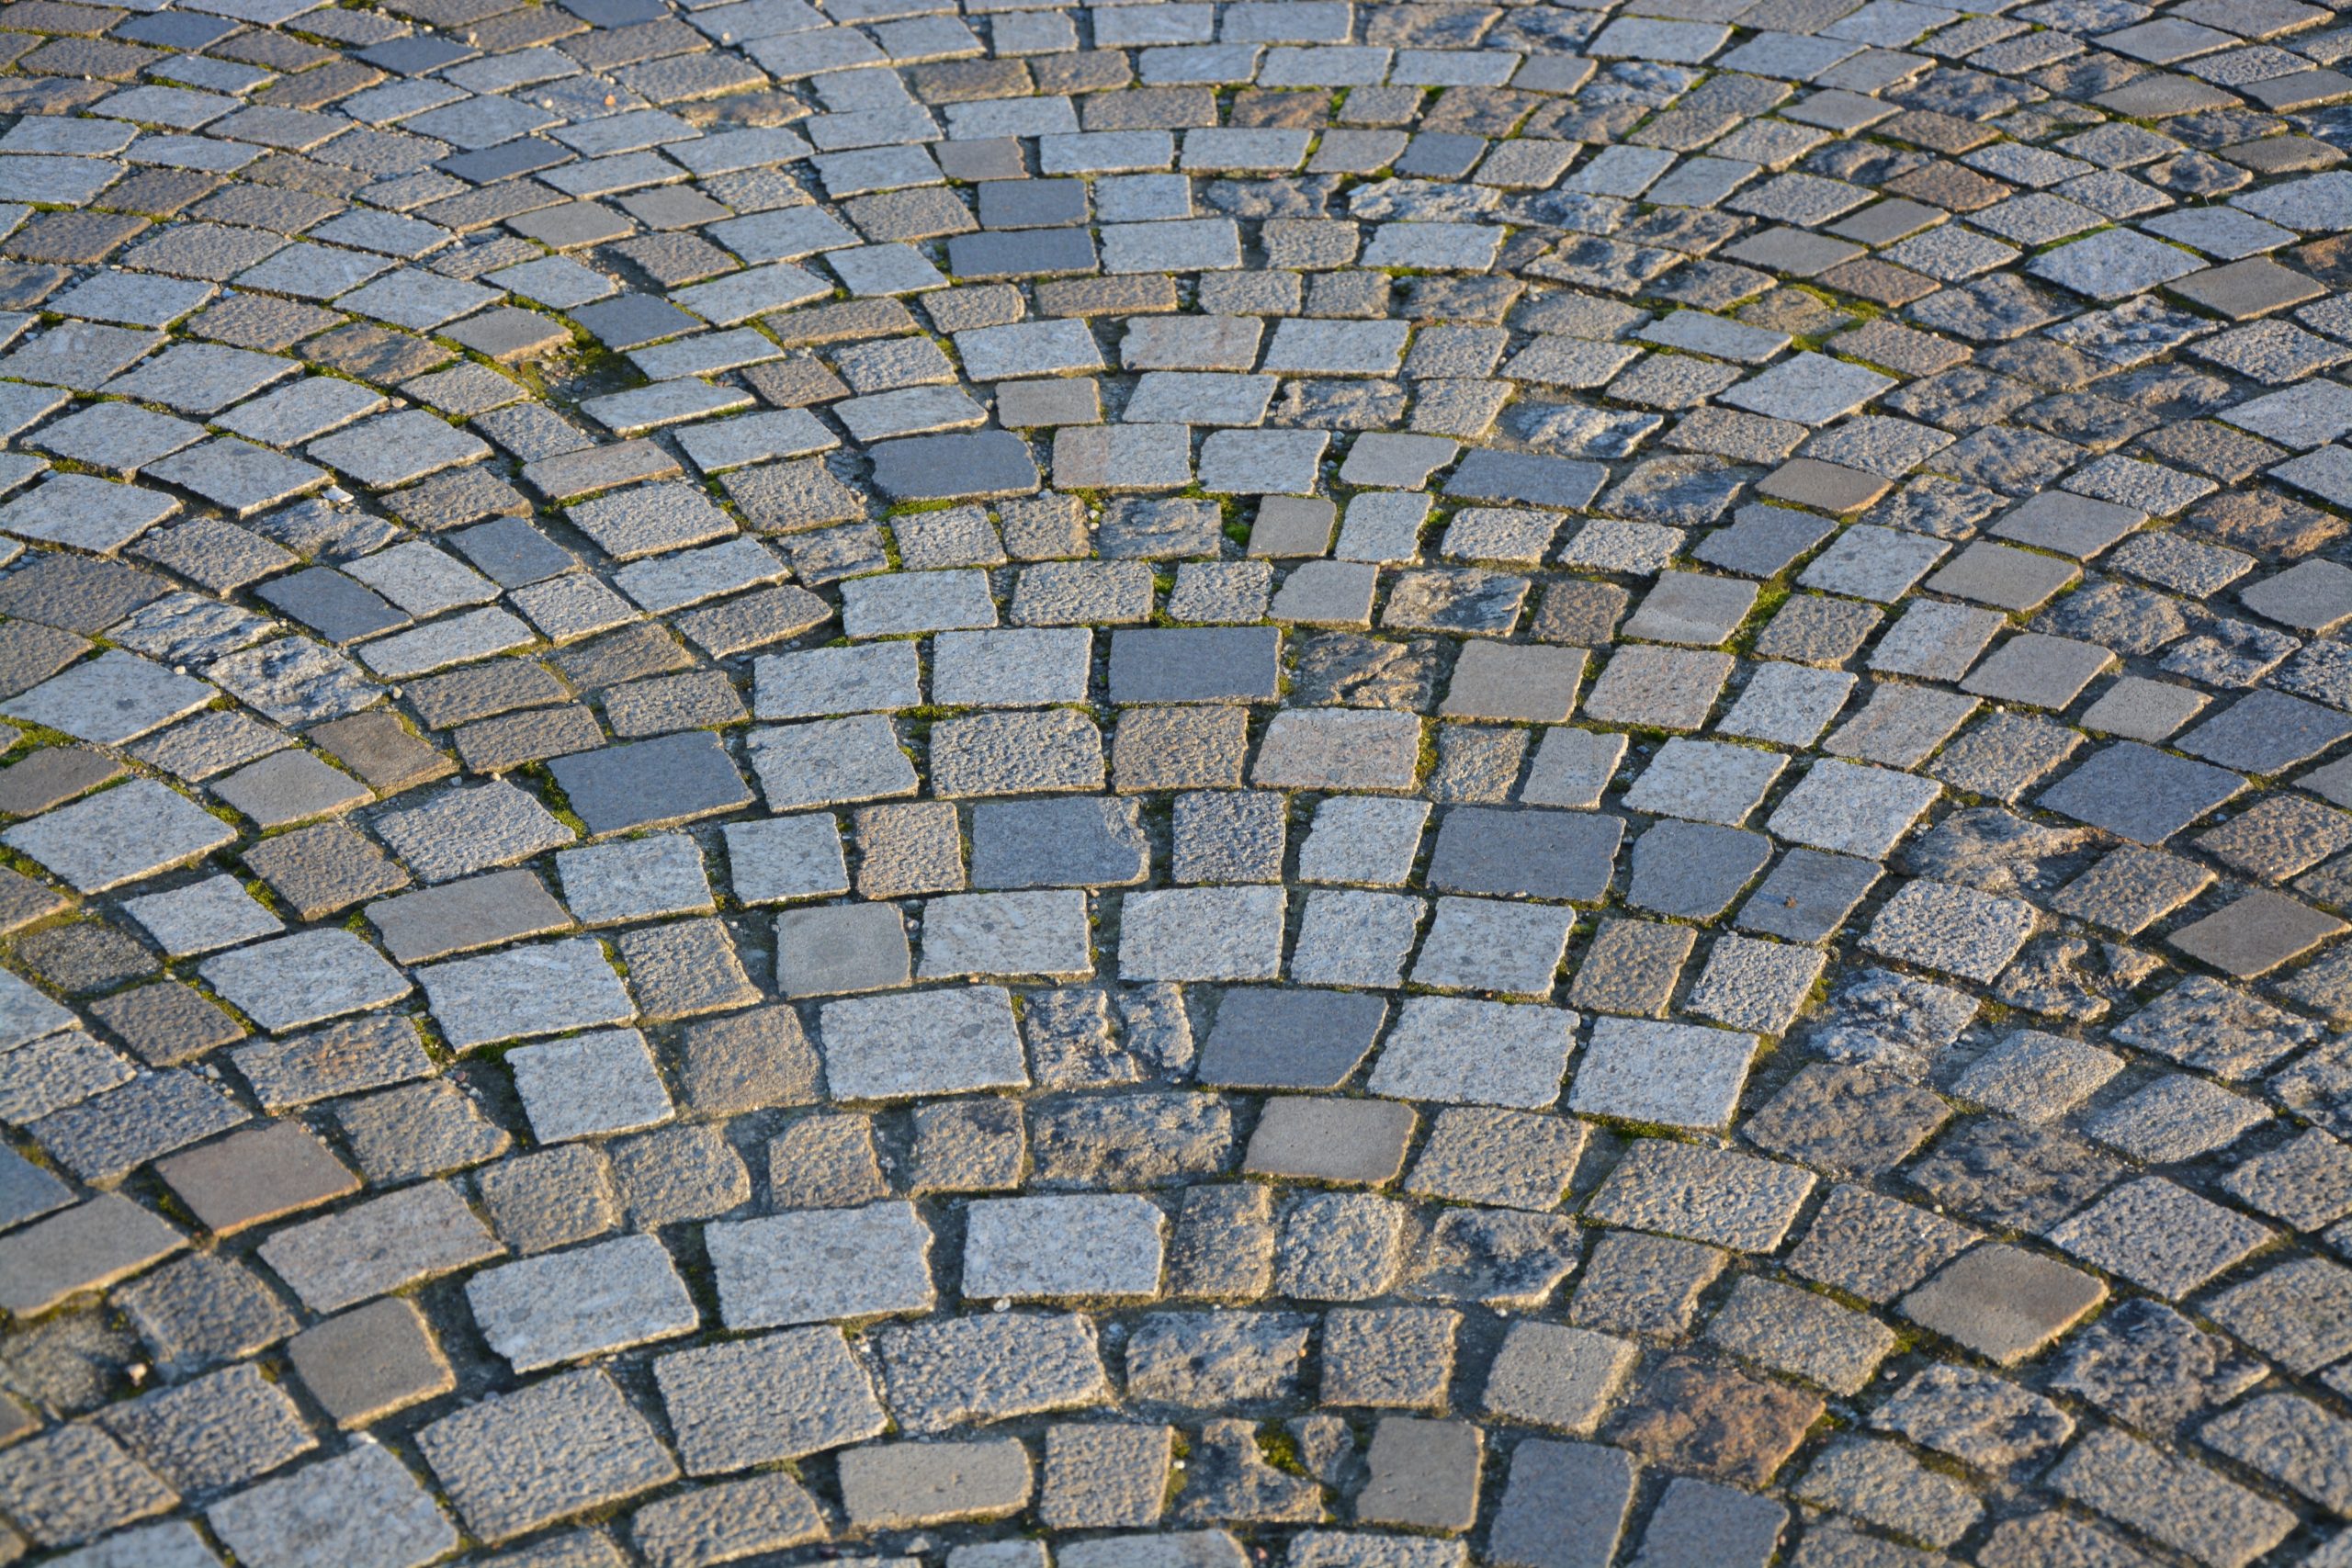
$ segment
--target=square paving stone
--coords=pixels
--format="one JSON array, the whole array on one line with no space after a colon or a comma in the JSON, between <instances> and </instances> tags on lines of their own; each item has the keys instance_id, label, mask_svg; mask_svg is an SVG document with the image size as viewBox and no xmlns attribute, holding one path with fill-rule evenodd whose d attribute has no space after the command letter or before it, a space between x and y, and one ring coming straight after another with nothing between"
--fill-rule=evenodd
<instances>
[{"instance_id":1,"label":"square paving stone","mask_svg":"<svg viewBox=\"0 0 2352 1568\"><path fill-rule=\"evenodd\" d=\"M1631 1508L1635 1475L1634 1461L1621 1450L1600 1445L1529 1438L1513 1450L1510 1478L1490 1532L1488 1552L1496 1562L1530 1565L1576 1562L1605 1562L1614 1553ZM1622 29L1637 24L1628 20L1611 25Z\"/></svg>"},{"instance_id":2,"label":"square paving stone","mask_svg":"<svg viewBox=\"0 0 2352 1568\"><path fill-rule=\"evenodd\" d=\"M1424 802L1340 795L1320 802L1300 856L1300 880L1308 882L1350 883L1374 886L1402 886L1409 877L1430 808Z\"/></svg>"},{"instance_id":3,"label":"square paving stone","mask_svg":"<svg viewBox=\"0 0 2352 1568\"><path fill-rule=\"evenodd\" d=\"M1993 536L2041 549L2055 551L2086 560L2105 551L2148 520L2144 513L2124 506L2064 492L2049 491L2027 499L1992 529Z\"/></svg>"},{"instance_id":4,"label":"square paving stone","mask_svg":"<svg viewBox=\"0 0 2352 1568\"><path fill-rule=\"evenodd\" d=\"M342 1455L245 1490L207 1510L207 1523L243 1562L287 1563L328 1558L370 1568L411 1568L455 1547L458 1535L426 1490L388 1450L363 1444Z\"/></svg>"},{"instance_id":5,"label":"square paving stone","mask_svg":"<svg viewBox=\"0 0 2352 1568\"><path fill-rule=\"evenodd\" d=\"M596 1031L558 1042L520 1047L506 1056L536 1138L543 1145L639 1129L667 1121L673 1113L670 1100L642 1034L634 1030Z\"/></svg>"},{"instance_id":6,"label":"square paving stone","mask_svg":"<svg viewBox=\"0 0 2352 1568\"><path fill-rule=\"evenodd\" d=\"M1878 912L1864 945L1881 953L1987 984L1997 976L2020 949L2035 926L2034 908L2020 900L1997 898L1969 888L1923 879L1907 884Z\"/></svg>"},{"instance_id":7,"label":"square paving stone","mask_svg":"<svg viewBox=\"0 0 2352 1568\"><path fill-rule=\"evenodd\" d=\"M1786 763L1784 756L1743 746L1677 739L1668 741L1625 795L1625 805L1634 810L1737 827L1758 806Z\"/></svg>"},{"instance_id":8,"label":"square paving stone","mask_svg":"<svg viewBox=\"0 0 2352 1568\"><path fill-rule=\"evenodd\" d=\"M902 919L894 905L874 904L788 910L777 915L777 985L786 996L835 995L902 987L910 982L912 955Z\"/></svg>"},{"instance_id":9,"label":"square paving stone","mask_svg":"<svg viewBox=\"0 0 2352 1568\"><path fill-rule=\"evenodd\" d=\"M884 442L873 448L875 485L894 502L981 500L1035 493L1043 482L1026 443L1008 431L929 436Z\"/></svg>"},{"instance_id":10,"label":"square paving stone","mask_svg":"<svg viewBox=\"0 0 2352 1568\"><path fill-rule=\"evenodd\" d=\"M2089 1433L2052 1473L2051 1483L2061 1494L2204 1561L2244 1562L2268 1551L2294 1527L2290 1511L2204 1468L2111 1429Z\"/></svg>"},{"instance_id":11,"label":"square paving stone","mask_svg":"<svg viewBox=\"0 0 2352 1568\"><path fill-rule=\"evenodd\" d=\"M2108 686L2081 716L2085 728L2153 744L2170 738L2206 706L2211 699L2180 686L2125 675Z\"/></svg>"},{"instance_id":12,"label":"square paving stone","mask_svg":"<svg viewBox=\"0 0 2352 1568\"><path fill-rule=\"evenodd\" d=\"M1134 803L1086 797L1008 803L984 802L972 808L972 883L989 888L1069 886L1121 886L1142 882L1148 869L1148 852Z\"/></svg>"},{"instance_id":13,"label":"square paving stone","mask_svg":"<svg viewBox=\"0 0 2352 1568\"><path fill-rule=\"evenodd\" d=\"M934 642L933 694L942 705L1021 705L1085 700L1091 666L1091 635L1081 628L1043 630L947 632Z\"/></svg>"},{"instance_id":14,"label":"square paving stone","mask_svg":"<svg viewBox=\"0 0 2352 1568\"><path fill-rule=\"evenodd\" d=\"M1357 1498L1357 1518L1366 1523L1457 1532L1468 1529L1476 1515L1483 1435L1477 1427L1463 1423L1390 1416L1379 1422L1367 1455L1370 1473Z\"/></svg>"},{"instance_id":15,"label":"square paving stone","mask_svg":"<svg viewBox=\"0 0 2352 1568\"><path fill-rule=\"evenodd\" d=\"M1700 728L1732 670L1732 660L1725 655L1628 646L1617 650L1585 700L1586 717L1598 722L1682 730Z\"/></svg>"},{"instance_id":16,"label":"square paving stone","mask_svg":"<svg viewBox=\"0 0 2352 1568\"><path fill-rule=\"evenodd\" d=\"M804 898L839 896L849 891L850 884L838 821L827 813L728 824L722 829L733 890L738 900L747 907Z\"/></svg>"},{"instance_id":17,"label":"square paving stone","mask_svg":"<svg viewBox=\"0 0 2352 1568\"><path fill-rule=\"evenodd\" d=\"M1486 1411L1496 1416L1574 1433L1588 1433L1596 1426L1635 1364L1639 1352L1632 1343L1603 1334L1549 1323L1520 1322L1510 1326L1488 1371L1482 1396Z\"/></svg>"},{"instance_id":18,"label":"square paving stone","mask_svg":"<svg viewBox=\"0 0 2352 1568\"><path fill-rule=\"evenodd\" d=\"M1568 999L1577 1006L1609 1012L1655 1017L1664 1014L1695 939L1689 928L1633 919L1605 919L1600 921L1576 966Z\"/></svg>"},{"instance_id":19,"label":"square paving stone","mask_svg":"<svg viewBox=\"0 0 2352 1568\"><path fill-rule=\"evenodd\" d=\"M680 1352L655 1360L655 1374L687 1472L704 1475L797 1458L881 1435L887 1420L864 1371L836 1329L808 1328Z\"/></svg>"},{"instance_id":20,"label":"square paving stone","mask_svg":"<svg viewBox=\"0 0 2352 1568\"><path fill-rule=\"evenodd\" d=\"M1623 735L1561 727L1547 730L1519 795L1523 803L1590 811L1600 805L1605 790L1612 784L1628 745Z\"/></svg>"},{"instance_id":21,"label":"square paving stone","mask_svg":"<svg viewBox=\"0 0 2352 1568\"><path fill-rule=\"evenodd\" d=\"M913 644L894 641L868 646L817 649L756 659L754 712L763 718L801 718L867 711L880 711L921 705L920 666Z\"/></svg>"},{"instance_id":22,"label":"square paving stone","mask_svg":"<svg viewBox=\"0 0 2352 1568\"><path fill-rule=\"evenodd\" d=\"M567 506L567 516L613 558L623 561L718 540L736 532L734 523L700 491L680 483L655 483ZM601 489L636 476L616 473L592 488Z\"/></svg>"},{"instance_id":23,"label":"square paving stone","mask_svg":"<svg viewBox=\"0 0 2352 1568\"><path fill-rule=\"evenodd\" d=\"M1285 800L1272 792L1199 792L1177 796L1173 827L1174 851L1173 877L1179 883L1281 882L1285 838Z\"/></svg>"},{"instance_id":24,"label":"square paving stone","mask_svg":"<svg viewBox=\"0 0 2352 1568\"><path fill-rule=\"evenodd\" d=\"M1835 1392L1851 1393L1867 1384L1878 1366L1896 1344L1894 1333L1875 1322L1803 1290L1750 1278L1741 1280L1709 1327L1710 1341ZM1807 1477L1807 1487L1817 1485L1818 1470Z\"/></svg>"},{"instance_id":25,"label":"square paving stone","mask_svg":"<svg viewBox=\"0 0 2352 1568\"><path fill-rule=\"evenodd\" d=\"M975 714L939 721L932 735L933 792L943 797L1100 790L1105 771L1100 730L1089 716L1068 708Z\"/></svg>"},{"instance_id":26,"label":"square paving stone","mask_svg":"<svg viewBox=\"0 0 2352 1568\"><path fill-rule=\"evenodd\" d=\"M1172 1431L1166 1427L1092 1424L1061 1424L1046 1428L1040 1519L1058 1529L1150 1526L1160 1518L1172 1446Z\"/></svg>"},{"instance_id":27,"label":"square paving stone","mask_svg":"<svg viewBox=\"0 0 2352 1568\"><path fill-rule=\"evenodd\" d=\"M1721 914L1762 868L1770 854L1770 841L1761 835L1710 824L1662 821L1645 830L1634 845L1628 902L1655 913L1705 921Z\"/></svg>"},{"instance_id":28,"label":"square paving stone","mask_svg":"<svg viewBox=\"0 0 2352 1568\"><path fill-rule=\"evenodd\" d=\"M1863 1067L1815 1063L1805 1067L1744 1126L1743 1134L1760 1148L1835 1173L1858 1177L1883 1173L1904 1161L1950 1118L1949 1107L1931 1093Z\"/></svg>"},{"instance_id":29,"label":"square paving stone","mask_svg":"<svg viewBox=\"0 0 2352 1568\"><path fill-rule=\"evenodd\" d=\"M1974 601L2011 613L2036 609L2076 579L2079 570L2056 558L1978 540L1928 580L1927 586L1936 592Z\"/></svg>"},{"instance_id":30,"label":"square paving stone","mask_svg":"<svg viewBox=\"0 0 2352 1568\"><path fill-rule=\"evenodd\" d=\"M1827 761L1817 762L1777 807L1768 823L1770 831L1809 847L1876 860L1883 859L1941 792L1932 782L1885 770Z\"/></svg>"},{"instance_id":31,"label":"square paving stone","mask_svg":"<svg viewBox=\"0 0 2352 1568\"><path fill-rule=\"evenodd\" d=\"M288 1341L288 1354L305 1387L340 1427L353 1428L449 1390L455 1379L420 1311L405 1298L390 1298L319 1323Z\"/></svg>"}]
</instances>

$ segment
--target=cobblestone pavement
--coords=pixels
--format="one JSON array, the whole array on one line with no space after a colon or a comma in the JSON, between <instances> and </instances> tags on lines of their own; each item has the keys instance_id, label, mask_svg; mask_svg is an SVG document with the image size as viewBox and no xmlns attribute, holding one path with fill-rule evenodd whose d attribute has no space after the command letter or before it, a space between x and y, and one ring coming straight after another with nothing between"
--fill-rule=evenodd
<instances>
[{"instance_id":1,"label":"cobblestone pavement","mask_svg":"<svg viewBox=\"0 0 2352 1568\"><path fill-rule=\"evenodd\" d=\"M0 1557L102 1568L601 1568L853 1561L938 1568L1853 1568L2352 1565L2352 27L2298 1L1604 0L1600 5L667 0L17 2L0 11L0 707L11 760L0 773Z\"/></svg>"}]
</instances>

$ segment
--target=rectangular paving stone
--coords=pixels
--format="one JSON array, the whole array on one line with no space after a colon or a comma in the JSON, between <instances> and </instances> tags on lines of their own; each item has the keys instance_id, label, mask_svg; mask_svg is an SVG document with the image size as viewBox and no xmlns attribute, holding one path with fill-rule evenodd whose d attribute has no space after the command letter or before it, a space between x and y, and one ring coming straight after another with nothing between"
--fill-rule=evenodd
<instances>
[{"instance_id":1,"label":"rectangular paving stone","mask_svg":"<svg viewBox=\"0 0 2352 1568\"><path fill-rule=\"evenodd\" d=\"M1261 742L1250 774L1253 783L1265 787L1335 791L1406 792L1413 788L1419 771L1420 722L1411 715L1356 710L1293 710L1275 714Z\"/></svg>"},{"instance_id":2,"label":"rectangular paving stone","mask_svg":"<svg viewBox=\"0 0 2352 1568\"><path fill-rule=\"evenodd\" d=\"M1163 1215L1148 1199L1131 1195L1034 1197L975 1201L967 1211L962 1279L965 1293L978 1299L1052 1300L1102 1300L1156 1297L1160 1282Z\"/></svg>"},{"instance_id":3,"label":"rectangular paving stone","mask_svg":"<svg viewBox=\"0 0 2352 1568\"><path fill-rule=\"evenodd\" d=\"M2088 1434L2052 1474L2052 1485L2060 1493L2217 1568L2233 1568L2258 1558L2294 1527L2290 1511L2189 1461L2170 1456L2120 1432L2105 1430Z\"/></svg>"},{"instance_id":4,"label":"rectangular paving stone","mask_svg":"<svg viewBox=\"0 0 2352 1568\"><path fill-rule=\"evenodd\" d=\"M881 1435L887 1420L865 1372L835 1329L807 1328L678 1352L656 1359L655 1374L684 1465L689 1474L703 1475L797 1458Z\"/></svg>"},{"instance_id":5,"label":"rectangular paving stone","mask_svg":"<svg viewBox=\"0 0 2352 1568\"><path fill-rule=\"evenodd\" d=\"M1196 1074L1202 1082L1228 1088L1332 1089L1348 1080L1370 1052L1388 1012L1379 998L1357 993L1298 988L1236 987L1223 992L1215 1026L1204 1049Z\"/></svg>"},{"instance_id":6,"label":"rectangular paving stone","mask_svg":"<svg viewBox=\"0 0 2352 1568\"><path fill-rule=\"evenodd\" d=\"M854 1528L865 1529L900 1529L1012 1514L1028 1503L1033 1480L1027 1450L1016 1438L953 1443L888 1443L847 1450L839 1461L842 1502Z\"/></svg>"},{"instance_id":7,"label":"rectangular paving stone","mask_svg":"<svg viewBox=\"0 0 2352 1568\"><path fill-rule=\"evenodd\" d=\"M23 1317L43 1313L76 1292L102 1289L171 1255L187 1244L179 1230L124 1197L104 1192L0 1238L0 1305Z\"/></svg>"},{"instance_id":8,"label":"rectangular paving stone","mask_svg":"<svg viewBox=\"0 0 2352 1568\"><path fill-rule=\"evenodd\" d=\"M1122 629L1113 632L1109 675L1111 700L1115 704L1272 701L1277 694L1282 634L1272 627L1156 630Z\"/></svg>"},{"instance_id":9,"label":"rectangular paving stone","mask_svg":"<svg viewBox=\"0 0 2352 1568\"><path fill-rule=\"evenodd\" d=\"M503 1040L627 1022L636 1016L636 1007L596 942L572 938L428 965L415 972L435 1019L450 1047L461 1051Z\"/></svg>"},{"instance_id":10,"label":"rectangular paving stone","mask_svg":"<svg viewBox=\"0 0 2352 1568\"><path fill-rule=\"evenodd\" d=\"M536 874L520 870L493 873L378 901L366 908L390 955L401 964L414 964L560 931L572 923L570 916L549 895Z\"/></svg>"},{"instance_id":11,"label":"rectangular paving stone","mask_svg":"<svg viewBox=\"0 0 2352 1568\"><path fill-rule=\"evenodd\" d=\"M135 780L22 823L0 835L0 841L44 865L78 891L87 894L109 890L200 857L234 840L235 832L186 798L151 780Z\"/></svg>"},{"instance_id":12,"label":"rectangular paving stone","mask_svg":"<svg viewBox=\"0 0 2352 1568\"><path fill-rule=\"evenodd\" d=\"M485 1541L500 1542L568 1517L618 1502L668 1483L678 1475L677 1464L644 1417L637 1413L604 1371L570 1372L443 1417L419 1431L417 1444L469 1531Z\"/></svg>"},{"instance_id":13,"label":"rectangular paving stone","mask_svg":"<svg viewBox=\"0 0 2352 1568\"><path fill-rule=\"evenodd\" d=\"M704 1229L727 1327L737 1330L927 1313L936 1299L928 1264L932 1235L910 1203L892 1201L855 1209L809 1210L745 1221L714 1223Z\"/></svg>"},{"instance_id":14,"label":"rectangular paving stone","mask_svg":"<svg viewBox=\"0 0 2352 1568\"><path fill-rule=\"evenodd\" d=\"M693 731L556 758L547 765L572 807L594 836L676 823L731 810L750 803L752 795L718 737L707 731Z\"/></svg>"},{"instance_id":15,"label":"rectangular paving stone","mask_svg":"<svg viewBox=\"0 0 2352 1568\"><path fill-rule=\"evenodd\" d=\"M1598 1019L1586 1055L1576 1072L1569 1100L1571 1109L1586 1114L1696 1129L1726 1127L1735 1112L1758 1042L1752 1034L1623 1018Z\"/></svg>"},{"instance_id":16,"label":"rectangular paving stone","mask_svg":"<svg viewBox=\"0 0 2352 1568\"><path fill-rule=\"evenodd\" d=\"M1453 998L1415 997L1407 999L1383 1046L1367 1087L1374 1093L1411 1100L1538 1109L1555 1102L1577 1025L1577 1014L1567 1010Z\"/></svg>"},{"instance_id":17,"label":"rectangular paving stone","mask_svg":"<svg viewBox=\"0 0 2352 1568\"><path fill-rule=\"evenodd\" d=\"M275 1033L345 1014L381 1007L410 993L413 983L360 938L345 931L321 928L248 946L208 959L198 969L208 983L242 1012Z\"/></svg>"},{"instance_id":18,"label":"rectangular paving stone","mask_svg":"<svg viewBox=\"0 0 2352 1568\"><path fill-rule=\"evenodd\" d=\"M694 1331L700 1319L666 1251L655 1237L640 1235L621 1238L583 1248L506 1264L475 1273L466 1284L467 1300L487 1343L520 1373Z\"/></svg>"},{"instance_id":19,"label":"rectangular paving stone","mask_svg":"<svg viewBox=\"0 0 2352 1568\"><path fill-rule=\"evenodd\" d=\"M824 1003L820 1026L829 1083L836 1098L854 1100L909 1098L1026 1086L1028 1077L1021 1037L1012 1015L1009 993L998 987L982 986L956 990L852 998Z\"/></svg>"},{"instance_id":20,"label":"rectangular paving stone","mask_svg":"<svg viewBox=\"0 0 2352 1568\"><path fill-rule=\"evenodd\" d=\"M1781 1243L1815 1179L1810 1173L1726 1151L1708 1150L1656 1138L1639 1141L1588 1208L1589 1215L1604 1223L1662 1233L1744 1251L1770 1251Z\"/></svg>"},{"instance_id":21,"label":"rectangular paving stone","mask_svg":"<svg viewBox=\"0 0 2352 1568\"><path fill-rule=\"evenodd\" d=\"M934 897L925 905L922 958L917 973L921 978L1035 976L1080 980L1092 972L1085 896L1074 890L1068 892L998 893Z\"/></svg>"},{"instance_id":22,"label":"rectangular paving stone","mask_svg":"<svg viewBox=\"0 0 2352 1568\"><path fill-rule=\"evenodd\" d=\"M415 1282L467 1268L499 1255L501 1249L469 1207L445 1181L432 1181L395 1190L323 1218L280 1229L263 1244L259 1255L312 1312L332 1313Z\"/></svg>"}]
</instances>

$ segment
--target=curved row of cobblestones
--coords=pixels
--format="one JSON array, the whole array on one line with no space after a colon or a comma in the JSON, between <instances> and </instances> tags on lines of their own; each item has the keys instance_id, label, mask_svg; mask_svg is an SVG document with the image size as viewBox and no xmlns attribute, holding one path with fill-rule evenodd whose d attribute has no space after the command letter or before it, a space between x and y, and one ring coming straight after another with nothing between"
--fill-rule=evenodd
<instances>
[{"instance_id":1,"label":"curved row of cobblestones","mask_svg":"<svg viewBox=\"0 0 2352 1568\"><path fill-rule=\"evenodd\" d=\"M1602 0L1598 4L689 0L13 0L0 41L0 1558L94 1568L695 1568L724 1562L951 1568L2105 1568L2352 1562L2352 25L2300 0Z\"/></svg>"}]
</instances>

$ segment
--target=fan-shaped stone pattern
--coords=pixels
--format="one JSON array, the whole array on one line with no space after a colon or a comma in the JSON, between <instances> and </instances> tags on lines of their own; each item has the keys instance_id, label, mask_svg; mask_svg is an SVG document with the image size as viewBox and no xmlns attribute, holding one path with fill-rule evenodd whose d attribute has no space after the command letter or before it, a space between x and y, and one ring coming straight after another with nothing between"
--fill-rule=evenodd
<instances>
[{"instance_id":1,"label":"fan-shaped stone pattern","mask_svg":"<svg viewBox=\"0 0 2352 1568\"><path fill-rule=\"evenodd\" d=\"M2352 1055L2351 563L2352 28L2298 0L2047 0L1963 12L1894 0L1062 5L1047 0L399 0L343 9L293 0L15 0L0 31L0 1558L118 1568L919 1562L944 1568L1352 1568L2339 1562L2352 1499Z\"/></svg>"}]
</instances>

